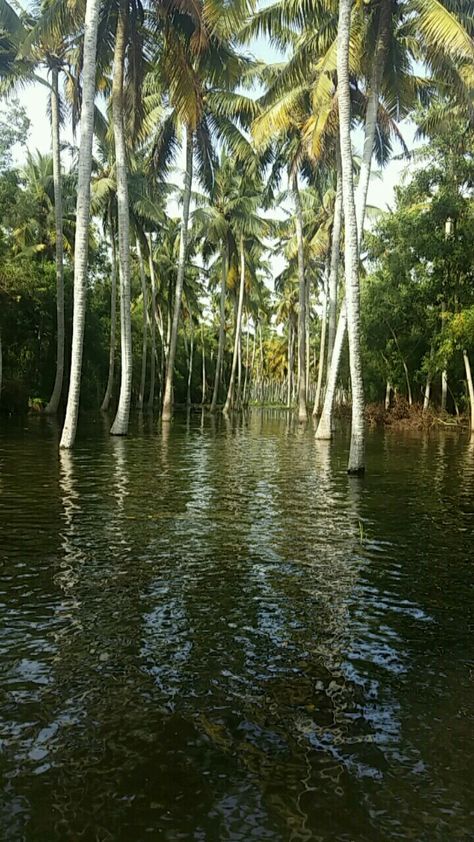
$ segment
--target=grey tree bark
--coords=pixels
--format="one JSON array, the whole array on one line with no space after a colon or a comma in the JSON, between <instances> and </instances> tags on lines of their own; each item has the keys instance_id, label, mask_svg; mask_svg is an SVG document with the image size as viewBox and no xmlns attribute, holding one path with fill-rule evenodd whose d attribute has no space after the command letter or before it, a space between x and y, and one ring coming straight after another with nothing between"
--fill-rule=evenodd
<instances>
[{"instance_id":1,"label":"grey tree bark","mask_svg":"<svg viewBox=\"0 0 474 842\"><path fill-rule=\"evenodd\" d=\"M143 311L142 326L142 349L141 372L138 401L137 402L137 409L143 410L145 392L147 363L148 339L148 299L144 264L140 241L138 235L136 238L136 247L138 260L142 294Z\"/></svg>"},{"instance_id":2,"label":"grey tree bark","mask_svg":"<svg viewBox=\"0 0 474 842\"><path fill-rule=\"evenodd\" d=\"M359 248L362 240L368 187L370 176L376 128L376 123L381 83L386 59L391 28L391 5L390 0L382 0L379 16L377 41L368 93L368 104L364 129L364 146L357 192L357 239ZM338 356L333 349L331 356L331 368L328 375L328 381L336 382L339 369L345 329L347 321L346 306L344 302L340 312L336 336L341 330L340 343L335 342L334 350L337 344L339 351ZM327 388L323 410L317 432L317 438L326 438L331 437L333 404L335 393L335 389ZM347 17L347 0L343 0L344 13ZM349 27L350 25L350 8L349 10ZM321 435L318 434L321 426ZM341 14L341 2L339 9Z\"/></svg>"},{"instance_id":3,"label":"grey tree bark","mask_svg":"<svg viewBox=\"0 0 474 842\"><path fill-rule=\"evenodd\" d=\"M318 377L313 412L313 416L318 416L320 412L321 394L324 368L327 325L328 295L328 277L327 266L324 281L324 293L321 330L321 338L319 360Z\"/></svg>"},{"instance_id":4,"label":"grey tree bark","mask_svg":"<svg viewBox=\"0 0 474 842\"><path fill-rule=\"evenodd\" d=\"M232 365L226 400L223 410L223 414L228 414L233 407L234 399L234 387L237 368L240 342L241 327L243 304L245 285L245 253L243 236L240 237L240 276L239 295L235 327L235 332Z\"/></svg>"},{"instance_id":5,"label":"grey tree bark","mask_svg":"<svg viewBox=\"0 0 474 842\"><path fill-rule=\"evenodd\" d=\"M340 256L340 243L343 213L342 210L342 183L339 142L337 144L336 151L337 173L337 179L336 194L332 232L330 273L329 280L329 295L328 338L327 371L329 371L331 362L336 330L337 314L338 279Z\"/></svg>"},{"instance_id":6,"label":"grey tree bark","mask_svg":"<svg viewBox=\"0 0 474 842\"><path fill-rule=\"evenodd\" d=\"M213 393L210 411L215 413L217 406L219 388L222 371L225 342L225 314L226 292L227 264L227 257L226 248L223 242L222 249L222 271L220 295L220 314L218 352L217 356L215 376Z\"/></svg>"},{"instance_id":7,"label":"grey tree bark","mask_svg":"<svg viewBox=\"0 0 474 842\"><path fill-rule=\"evenodd\" d=\"M471 437L474 436L474 390L473 379L471 370L469 357L467 351L463 349L463 357L467 382L470 405L470 429Z\"/></svg>"},{"instance_id":8,"label":"grey tree bark","mask_svg":"<svg viewBox=\"0 0 474 842\"><path fill-rule=\"evenodd\" d=\"M359 235L359 246L362 238L367 199L375 137L381 84L388 50L391 29L392 15L392 0L381 0L378 13L379 17L378 21L377 36L374 55L372 59L372 70L367 93L367 105L364 132L364 145L356 197L356 208L357 224Z\"/></svg>"},{"instance_id":9,"label":"grey tree bark","mask_svg":"<svg viewBox=\"0 0 474 842\"><path fill-rule=\"evenodd\" d=\"M206 399L206 360L205 353L204 330L204 324L201 320L201 339L202 361L202 375L201 398L201 404L204 406Z\"/></svg>"},{"instance_id":10,"label":"grey tree bark","mask_svg":"<svg viewBox=\"0 0 474 842\"><path fill-rule=\"evenodd\" d=\"M298 261L299 300L298 323L298 420L302 422L307 421L306 390L306 301L307 297L305 276L304 255L303 224L301 201L299 193L297 172L295 168L292 177L292 190L295 209L295 223L297 243Z\"/></svg>"},{"instance_id":11,"label":"grey tree bark","mask_svg":"<svg viewBox=\"0 0 474 842\"><path fill-rule=\"evenodd\" d=\"M349 353L352 395L352 414L350 450L348 468L349 473L364 473L364 400L362 378L360 344L360 302L358 264L359 260L358 240L353 179L353 166L351 136L351 108L349 74L349 44L350 40L351 0L340 0L339 7L337 64L340 137L343 199L345 226L345 246L346 302L348 329Z\"/></svg>"},{"instance_id":12,"label":"grey tree bark","mask_svg":"<svg viewBox=\"0 0 474 842\"><path fill-rule=\"evenodd\" d=\"M169 422L172 416L173 402L173 392L174 366L176 353L181 303L183 289L187 247L189 213L191 197L193 170L193 133L186 126L185 133L186 157L186 165L183 202L183 210L180 239L177 277L174 301L173 319L171 329L165 386L163 403L162 422Z\"/></svg>"},{"instance_id":13,"label":"grey tree bark","mask_svg":"<svg viewBox=\"0 0 474 842\"><path fill-rule=\"evenodd\" d=\"M117 23L114 53L112 89L112 114L115 148L117 191L118 229L120 295L121 355L121 377L119 401L115 418L110 431L111 435L127 435L129 420L132 384L132 350L130 296L130 253L129 230L129 208L125 135L123 90L127 24L126 13L126 0L121 0Z\"/></svg>"},{"instance_id":14,"label":"grey tree bark","mask_svg":"<svg viewBox=\"0 0 474 842\"><path fill-rule=\"evenodd\" d=\"M116 292L117 262L115 236L113 225L112 215L109 213L109 222L110 232L112 261L111 266L111 294L110 317L111 324L110 329L109 360L108 377L106 389L103 401L102 400L101 411L108 411L112 397L114 382L115 365L116 321Z\"/></svg>"},{"instance_id":15,"label":"grey tree bark","mask_svg":"<svg viewBox=\"0 0 474 842\"><path fill-rule=\"evenodd\" d=\"M64 282L63 229L62 194L62 181L60 147L60 114L58 78L59 74L57 67L52 67L51 106L53 181L54 193L55 231L56 243L55 247L56 277L56 314L57 336L56 370L54 386L51 397L45 409L45 414L57 414L62 391L64 375L65 331L64 312Z\"/></svg>"},{"instance_id":16,"label":"grey tree bark","mask_svg":"<svg viewBox=\"0 0 474 842\"><path fill-rule=\"evenodd\" d=\"M156 283L153 256L153 247L151 233L148 233L147 237L149 254L149 266L151 286L151 325L150 329L151 349L150 372L150 381L147 405L149 409L153 409L155 394L156 366L156 328L158 321L156 294Z\"/></svg>"},{"instance_id":17,"label":"grey tree bark","mask_svg":"<svg viewBox=\"0 0 474 842\"><path fill-rule=\"evenodd\" d=\"M194 349L194 330L191 310L189 314L190 328L190 343L189 358L188 367L187 390L187 399L186 401L187 407L191 407L191 396L192 374L193 367Z\"/></svg>"},{"instance_id":18,"label":"grey tree bark","mask_svg":"<svg viewBox=\"0 0 474 842\"><path fill-rule=\"evenodd\" d=\"M74 301L71 367L66 414L60 442L60 448L71 448L75 440L79 407L87 285L87 274L90 204L90 184L92 161L92 149L94 122L94 108L98 19L100 5L99 0L87 0L85 14L83 46L83 79L80 130L81 141L79 151L74 264Z\"/></svg>"}]
</instances>

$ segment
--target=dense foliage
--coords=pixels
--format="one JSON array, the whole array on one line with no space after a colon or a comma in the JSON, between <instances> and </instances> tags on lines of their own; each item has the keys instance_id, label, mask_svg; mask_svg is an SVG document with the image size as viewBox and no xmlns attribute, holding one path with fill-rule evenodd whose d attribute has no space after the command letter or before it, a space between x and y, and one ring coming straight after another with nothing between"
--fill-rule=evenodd
<instances>
[{"instance_id":1,"label":"dense foliage","mask_svg":"<svg viewBox=\"0 0 474 842\"><path fill-rule=\"evenodd\" d=\"M98 25L84 38L81 8L52 2L22 14L2 0L0 73L5 97L21 84L44 83L50 88L53 137L52 156L23 152L23 166L15 167L10 150L27 135L28 117L14 100L0 123L0 324L3 358L0 407L8 412L47 405L53 388L64 408L69 367L80 375L82 407L107 407L121 399L114 432L126 432L130 405L163 407L167 419L174 403L225 404L226 412L255 401L299 406L300 419L311 405L319 415L327 383L326 403L349 401L360 363L367 400L390 403L400 398L458 413L468 410L469 360L474 344L473 215L473 26L468 3L340 2L298 4L283 0L256 10L243 0L226 3L106 4L87 7ZM398 123L403 116L415 121L425 145L413 149L409 175L396 192L395 208L372 216L363 234L372 157L385 166L397 142L408 156ZM81 116L83 137L94 129L88 254L75 204L84 196L85 143L69 168L59 163L61 123ZM284 62L266 66L251 57L253 37L265 36L285 52ZM71 364L73 309L80 307L81 276L88 283L85 334L77 333ZM346 293L351 367L337 355L337 312L345 319ZM343 143L346 128L362 128L364 149L360 162ZM351 212L351 172L355 172L358 233L343 224L343 210ZM95 121L87 123L87 85L96 85ZM359 278L346 275L356 247L360 254ZM78 269L78 248L88 260L87 277ZM183 188L175 165L186 168ZM357 331L360 282L361 334Z\"/></svg>"}]
</instances>

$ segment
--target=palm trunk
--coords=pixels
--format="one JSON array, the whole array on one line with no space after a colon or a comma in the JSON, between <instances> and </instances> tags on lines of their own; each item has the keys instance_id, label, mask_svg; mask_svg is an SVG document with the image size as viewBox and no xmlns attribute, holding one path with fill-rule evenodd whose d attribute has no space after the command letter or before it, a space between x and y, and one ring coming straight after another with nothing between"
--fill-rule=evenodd
<instances>
[{"instance_id":1,"label":"palm trunk","mask_svg":"<svg viewBox=\"0 0 474 842\"><path fill-rule=\"evenodd\" d=\"M321 338L319 360L319 366L316 393L313 411L313 416L318 416L320 411L321 394L325 357L325 350L327 326L327 312L328 296L327 269L324 286L324 298L322 315Z\"/></svg>"},{"instance_id":2,"label":"palm trunk","mask_svg":"<svg viewBox=\"0 0 474 842\"><path fill-rule=\"evenodd\" d=\"M126 40L126 9L125 0L121 0L117 23L113 67L112 94L112 113L115 147L117 190L119 262L121 334L121 380L119 401L115 419L110 431L112 435L126 435L128 431L132 384L132 352L130 294L130 255L129 232L129 209L126 150L124 124L123 86Z\"/></svg>"},{"instance_id":3,"label":"palm trunk","mask_svg":"<svg viewBox=\"0 0 474 842\"><path fill-rule=\"evenodd\" d=\"M342 184L339 143L336 150L337 170L337 182L332 231L331 256L329 283L329 305L328 338L327 371L329 371L331 363L336 331L337 310L338 279L340 255L340 243L343 213L342 210Z\"/></svg>"},{"instance_id":4,"label":"palm trunk","mask_svg":"<svg viewBox=\"0 0 474 842\"><path fill-rule=\"evenodd\" d=\"M61 396L64 374L65 327L64 320L64 278L63 255L62 185L60 146L58 68L53 66L52 74L51 109L52 137L52 152L55 218L56 254L56 289L57 353L55 382L50 400L45 409L46 414L55 414L58 409Z\"/></svg>"},{"instance_id":5,"label":"palm trunk","mask_svg":"<svg viewBox=\"0 0 474 842\"><path fill-rule=\"evenodd\" d=\"M362 239L366 206L377 121L377 115L379 103L380 88L389 44L392 15L392 0L381 0L380 4L377 37L374 56L372 62L372 72L367 93L367 104L364 134L364 145L356 197L357 215L357 224L359 235L359 246Z\"/></svg>"},{"instance_id":6,"label":"palm trunk","mask_svg":"<svg viewBox=\"0 0 474 842\"><path fill-rule=\"evenodd\" d=\"M149 393L147 403L148 409L153 409L154 404L155 392L156 366L156 327L158 319L156 295L156 286L153 257L152 240L150 232L147 236L149 253L149 265L151 285L151 349L150 372L150 380Z\"/></svg>"},{"instance_id":7,"label":"palm trunk","mask_svg":"<svg viewBox=\"0 0 474 842\"><path fill-rule=\"evenodd\" d=\"M109 360L108 377L106 389L103 401L102 400L101 411L107 412L109 408L112 396L114 381L115 357L116 314L116 267L117 261L116 252L115 235L113 225L112 215L109 213L109 220L111 240L111 251L112 255L111 274L111 294L110 317L111 324L110 329Z\"/></svg>"},{"instance_id":8,"label":"palm trunk","mask_svg":"<svg viewBox=\"0 0 474 842\"><path fill-rule=\"evenodd\" d=\"M292 178L292 187L295 209L295 221L298 256L299 305L298 322L298 420L302 422L307 421L306 390L306 368L305 364L306 356L306 291L304 257L303 223L302 210L298 186L297 173L295 169Z\"/></svg>"},{"instance_id":9,"label":"palm trunk","mask_svg":"<svg viewBox=\"0 0 474 842\"><path fill-rule=\"evenodd\" d=\"M192 320L192 316L191 311L189 315L190 323L190 344L189 361L188 368L187 391L187 407L191 407L191 396L192 374L193 365L194 347L194 333Z\"/></svg>"},{"instance_id":10,"label":"palm trunk","mask_svg":"<svg viewBox=\"0 0 474 842\"><path fill-rule=\"evenodd\" d=\"M174 302L173 319L172 323L168 358L162 416L162 421L167 422L171 420L173 404L173 386L174 372L182 294L183 290L188 236L188 225L192 186L193 166L193 135L190 129L186 128L185 132L186 138L186 166L183 203L183 211L180 240L177 277Z\"/></svg>"},{"instance_id":11,"label":"palm trunk","mask_svg":"<svg viewBox=\"0 0 474 842\"><path fill-rule=\"evenodd\" d=\"M237 408L240 408L241 404L242 375L242 331L241 329L238 347L238 353L237 376L236 404Z\"/></svg>"},{"instance_id":12,"label":"palm trunk","mask_svg":"<svg viewBox=\"0 0 474 842\"><path fill-rule=\"evenodd\" d=\"M228 414L233 407L234 395L234 385L238 359L238 354L240 342L241 325L242 315L245 284L245 259L244 240L241 234L240 243L240 259L241 267L238 305L236 317L234 347L231 372L226 400L223 410L224 414Z\"/></svg>"},{"instance_id":13,"label":"palm trunk","mask_svg":"<svg viewBox=\"0 0 474 842\"><path fill-rule=\"evenodd\" d=\"M146 380L147 359L148 339L148 307L146 281L143 257L138 235L136 238L136 247L138 260L142 294L143 311L142 328L142 350L141 373L139 392L137 407L140 411L143 409Z\"/></svg>"},{"instance_id":14,"label":"palm trunk","mask_svg":"<svg viewBox=\"0 0 474 842\"><path fill-rule=\"evenodd\" d=\"M470 428L471 436L474 436L474 388L472 374L471 370L469 357L467 351L463 349L463 357L465 369L467 383L469 396L470 406Z\"/></svg>"},{"instance_id":15,"label":"palm trunk","mask_svg":"<svg viewBox=\"0 0 474 842\"><path fill-rule=\"evenodd\" d=\"M202 387L201 389L202 395L201 403L204 407L206 399L206 359L205 354L204 331L204 326L201 320L201 338L202 360Z\"/></svg>"},{"instance_id":16,"label":"palm trunk","mask_svg":"<svg viewBox=\"0 0 474 842\"><path fill-rule=\"evenodd\" d=\"M316 433L316 439L321 440L328 440L332 438L333 416L333 410L339 366L334 364L335 359L340 360L345 334L347 322L346 305L343 301L339 317L333 350L333 362L329 371L323 408Z\"/></svg>"},{"instance_id":17,"label":"palm trunk","mask_svg":"<svg viewBox=\"0 0 474 842\"><path fill-rule=\"evenodd\" d=\"M244 408L248 402L247 393L249 381L249 365L250 361L249 340L249 320L247 316L246 346L246 350L245 371L242 401Z\"/></svg>"},{"instance_id":18,"label":"palm trunk","mask_svg":"<svg viewBox=\"0 0 474 842\"><path fill-rule=\"evenodd\" d=\"M357 243L359 248L361 243L365 217L367 194L371 170L380 88L386 57L390 33L391 19L391 7L390 0L382 0L380 12L375 58L372 64L372 75L368 95L368 102L364 130L364 147L357 193ZM346 302L343 302L339 316L334 347L331 354L331 368L327 380L336 383L339 369L345 329L347 323ZM333 390L327 388L325 403L318 428L317 438L330 438L332 426L332 416L333 404L328 405L328 398L334 399L335 389L335 384ZM339 7L340 14L347 19L350 28L350 5L347 0L341 0ZM337 345L340 354L334 353ZM336 342L339 333L340 342ZM319 426L321 426L321 435L319 435Z\"/></svg>"},{"instance_id":19,"label":"palm trunk","mask_svg":"<svg viewBox=\"0 0 474 842\"><path fill-rule=\"evenodd\" d=\"M60 443L61 448L71 448L75 440L79 407L87 285L88 246L90 209L90 185L92 161L92 144L93 140L97 34L100 0L87 0L86 5L83 44L83 79L80 129L81 137L79 152L74 263L74 306L70 380L65 420Z\"/></svg>"},{"instance_id":20,"label":"palm trunk","mask_svg":"<svg viewBox=\"0 0 474 842\"><path fill-rule=\"evenodd\" d=\"M294 363L294 334L292 322L290 318L288 326L288 372L287 395L287 408L290 409L292 402L293 373Z\"/></svg>"},{"instance_id":21,"label":"palm trunk","mask_svg":"<svg viewBox=\"0 0 474 842\"><path fill-rule=\"evenodd\" d=\"M210 409L211 413L216 411L220 381L222 372L223 359L225 342L225 313L226 291L227 265L227 254L225 245L223 243L222 256L222 272L220 296L220 314L219 335L218 350L213 395Z\"/></svg>"},{"instance_id":22,"label":"palm trunk","mask_svg":"<svg viewBox=\"0 0 474 842\"><path fill-rule=\"evenodd\" d=\"M349 354L352 394L352 417L350 450L348 468L349 473L364 473L364 402L361 365L360 342L360 301L358 267L359 261L357 227L354 196L352 151L351 138L351 109L349 75L349 44L350 40L351 0L340 0L339 9L337 71L342 178L345 227L345 250L346 302L348 325Z\"/></svg>"}]
</instances>

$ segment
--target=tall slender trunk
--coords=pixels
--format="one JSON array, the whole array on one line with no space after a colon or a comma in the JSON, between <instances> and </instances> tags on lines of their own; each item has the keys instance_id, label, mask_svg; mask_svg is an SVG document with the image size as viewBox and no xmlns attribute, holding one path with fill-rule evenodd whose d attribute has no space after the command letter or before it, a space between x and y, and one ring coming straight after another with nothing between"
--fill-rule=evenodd
<instances>
[{"instance_id":1,"label":"tall slender trunk","mask_svg":"<svg viewBox=\"0 0 474 842\"><path fill-rule=\"evenodd\" d=\"M446 363L445 364L442 371L441 378L441 408L444 413L447 406L448 384L448 377ZM441 333L443 334L445 327L445 322L446 304L444 300L441 306Z\"/></svg>"},{"instance_id":2,"label":"tall slender trunk","mask_svg":"<svg viewBox=\"0 0 474 842\"><path fill-rule=\"evenodd\" d=\"M143 257L138 235L136 238L136 247L138 260L142 294L143 313L142 324L142 349L141 374L139 392L137 407L141 411L143 408L146 382L147 359L148 341L148 306L146 280Z\"/></svg>"},{"instance_id":3,"label":"tall slender trunk","mask_svg":"<svg viewBox=\"0 0 474 842\"><path fill-rule=\"evenodd\" d=\"M352 393L352 417L350 450L348 468L348 473L362 473L364 469L364 402L361 365L360 340L360 303L358 265L359 260L357 226L354 196L352 147L351 142L351 109L349 75L349 44L350 40L351 0L340 0L339 9L337 71L342 178L345 227L345 248L346 302L348 325L349 355Z\"/></svg>"},{"instance_id":4,"label":"tall slender trunk","mask_svg":"<svg viewBox=\"0 0 474 842\"><path fill-rule=\"evenodd\" d=\"M202 386L201 391L202 395L201 400L201 404L204 406L206 399L206 360L205 353L204 330L204 325L202 320L201 323L201 340L202 362Z\"/></svg>"},{"instance_id":5,"label":"tall slender trunk","mask_svg":"<svg viewBox=\"0 0 474 842\"><path fill-rule=\"evenodd\" d=\"M236 318L233 355L231 372L226 400L223 410L224 414L228 414L233 407L234 397L234 386L238 360L238 353L240 341L242 313L245 284L245 255L243 234L241 235L240 242L240 280L238 304Z\"/></svg>"},{"instance_id":6,"label":"tall slender trunk","mask_svg":"<svg viewBox=\"0 0 474 842\"><path fill-rule=\"evenodd\" d=\"M79 407L87 285L88 246L90 209L90 184L92 161L92 144L93 140L97 34L100 0L87 0L86 5L83 44L83 77L80 128L81 140L79 150L74 263L74 306L70 380L65 420L60 443L61 448L71 448L75 440Z\"/></svg>"},{"instance_id":7,"label":"tall slender trunk","mask_svg":"<svg viewBox=\"0 0 474 842\"><path fill-rule=\"evenodd\" d=\"M391 5L390 0L382 0L379 17L377 40L368 95L368 104L364 128L364 146L357 192L357 241L359 248L361 243L365 217L367 194L371 168L376 128L376 122L379 100L380 90L389 42L391 23ZM339 316L334 347L331 356L331 369L328 375L328 381L336 383L340 364L340 358L347 321L346 302L343 302ZM333 389L326 389L325 403L318 428L317 437L322 438L327 438L331 436L333 403L335 391L335 384ZM338 11L347 19L350 28L350 3L346 0L341 0ZM337 345L339 354L334 353ZM341 341L337 342L338 333ZM319 435L319 427L321 427L321 435Z\"/></svg>"},{"instance_id":8,"label":"tall slender trunk","mask_svg":"<svg viewBox=\"0 0 474 842\"><path fill-rule=\"evenodd\" d=\"M326 268L324 283L324 295L322 315L321 336L318 377L313 412L313 416L318 416L320 411L321 394L325 357L325 350L327 327L328 292L328 278L327 265Z\"/></svg>"},{"instance_id":9,"label":"tall slender trunk","mask_svg":"<svg viewBox=\"0 0 474 842\"><path fill-rule=\"evenodd\" d=\"M292 321L290 317L288 327L288 372L287 395L287 408L290 409L292 402L293 373L294 365L294 347L295 341Z\"/></svg>"},{"instance_id":10,"label":"tall slender trunk","mask_svg":"<svg viewBox=\"0 0 474 842\"><path fill-rule=\"evenodd\" d=\"M463 357L465 369L467 383L470 403L470 428L471 436L474 436L474 388L472 374L471 370L469 357L467 351L463 349Z\"/></svg>"},{"instance_id":11,"label":"tall slender trunk","mask_svg":"<svg viewBox=\"0 0 474 842\"><path fill-rule=\"evenodd\" d=\"M392 387L391 383L389 379L387 379L386 383L385 404L384 402L385 410L389 410L390 406L391 398Z\"/></svg>"},{"instance_id":12,"label":"tall slender trunk","mask_svg":"<svg viewBox=\"0 0 474 842\"><path fill-rule=\"evenodd\" d=\"M116 166L118 222L120 299L121 349L121 379L119 400L116 415L110 431L111 435L126 435L128 431L132 384L132 348L130 298L130 254L129 231L129 210L124 115L123 89L127 23L126 16L126 0L121 0L117 22L113 66L112 95L112 115L114 135Z\"/></svg>"},{"instance_id":13,"label":"tall slender trunk","mask_svg":"<svg viewBox=\"0 0 474 842\"><path fill-rule=\"evenodd\" d=\"M152 238L149 232L147 236L149 255L149 265L151 285L151 328L150 332L151 344L150 377L150 383L147 403L148 409L153 409L154 404L155 392L156 366L156 327L158 319L156 295L156 285L153 256Z\"/></svg>"},{"instance_id":14,"label":"tall slender trunk","mask_svg":"<svg viewBox=\"0 0 474 842\"><path fill-rule=\"evenodd\" d=\"M337 180L336 193L332 231L329 286L328 344L327 363L327 370L329 370L331 363L336 330L337 312L338 279L340 256L340 243L343 213L342 204L342 181L339 142L336 146Z\"/></svg>"},{"instance_id":15,"label":"tall slender trunk","mask_svg":"<svg viewBox=\"0 0 474 842\"><path fill-rule=\"evenodd\" d=\"M191 196L193 171L193 133L187 126L185 132L186 158L186 166L183 201L183 210L180 239L177 277L174 302L173 318L171 330L167 369L163 404L162 421L167 422L171 420L173 404L173 392L174 366L176 353L181 303L184 281L188 234L188 225Z\"/></svg>"},{"instance_id":16,"label":"tall slender trunk","mask_svg":"<svg viewBox=\"0 0 474 842\"><path fill-rule=\"evenodd\" d=\"M64 287L63 242L62 184L60 149L60 132L58 72L58 68L53 66L52 73L51 108L52 143L53 183L54 189L56 253L56 312L57 334L57 350L55 382L50 400L45 409L46 414L55 414L58 409L61 396L64 374L65 329L64 316Z\"/></svg>"},{"instance_id":17,"label":"tall slender trunk","mask_svg":"<svg viewBox=\"0 0 474 842\"><path fill-rule=\"evenodd\" d=\"M295 211L295 223L297 243L298 262L299 301L298 324L298 419L303 422L307 420L306 391L306 368L305 364L306 358L306 290L304 256L303 221L301 202L299 193L297 172L295 168L292 177L292 188Z\"/></svg>"},{"instance_id":18,"label":"tall slender trunk","mask_svg":"<svg viewBox=\"0 0 474 842\"><path fill-rule=\"evenodd\" d=\"M249 365L250 361L249 338L249 320L247 316L246 335L246 343L245 366L245 372L244 381L242 402L245 407L247 403L247 394L249 379Z\"/></svg>"},{"instance_id":19,"label":"tall slender trunk","mask_svg":"<svg viewBox=\"0 0 474 842\"><path fill-rule=\"evenodd\" d=\"M227 266L227 251L224 242L222 245L222 271L220 295L220 314L218 350L215 374L214 387L210 411L214 412L216 411L220 381L222 372L223 359L225 342L225 314L226 292Z\"/></svg>"},{"instance_id":20,"label":"tall slender trunk","mask_svg":"<svg viewBox=\"0 0 474 842\"><path fill-rule=\"evenodd\" d=\"M108 412L112 396L114 381L115 359L116 314L116 280L117 274L116 272L117 262L115 236L112 215L109 211L109 223L111 243L111 252L112 256L111 271L110 328L108 377L105 394L101 406L101 411Z\"/></svg>"},{"instance_id":21,"label":"tall slender trunk","mask_svg":"<svg viewBox=\"0 0 474 842\"><path fill-rule=\"evenodd\" d=\"M256 325L254 322L254 330L252 346L252 353L250 367L250 381L249 398L255 394L255 385L254 380L256 352L256 344L257 334Z\"/></svg>"},{"instance_id":22,"label":"tall slender trunk","mask_svg":"<svg viewBox=\"0 0 474 842\"><path fill-rule=\"evenodd\" d=\"M392 15L392 0L382 0L379 4L377 35L375 50L371 65L372 71L367 92L367 105L364 132L364 145L356 197L356 212L360 243L362 238L368 191L376 130L380 91L390 38Z\"/></svg>"},{"instance_id":23,"label":"tall slender trunk","mask_svg":"<svg viewBox=\"0 0 474 842\"><path fill-rule=\"evenodd\" d=\"M188 369L187 388L187 396L186 403L188 408L191 404L191 396L192 374L193 365L194 349L194 332L192 318L192 314L190 310L189 314L190 328L190 344Z\"/></svg>"},{"instance_id":24,"label":"tall slender trunk","mask_svg":"<svg viewBox=\"0 0 474 842\"><path fill-rule=\"evenodd\" d=\"M329 369L323 408L316 433L316 439L321 440L327 440L332 437L333 415L334 400L335 396L338 373L338 366L333 363ZM346 303L344 301L342 305L338 321L335 339L333 349L333 360L340 360L345 334L347 323Z\"/></svg>"},{"instance_id":25,"label":"tall slender trunk","mask_svg":"<svg viewBox=\"0 0 474 842\"><path fill-rule=\"evenodd\" d=\"M241 329L239 338L238 349L237 379L236 402L237 408L240 408L241 404L242 374L242 331Z\"/></svg>"}]
</instances>

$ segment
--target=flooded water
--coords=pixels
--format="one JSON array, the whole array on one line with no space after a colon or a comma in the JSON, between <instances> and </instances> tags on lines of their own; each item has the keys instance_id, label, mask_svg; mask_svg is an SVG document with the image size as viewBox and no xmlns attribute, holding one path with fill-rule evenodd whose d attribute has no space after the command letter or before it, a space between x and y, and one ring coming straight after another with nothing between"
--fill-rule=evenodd
<instances>
[{"instance_id":1,"label":"flooded water","mask_svg":"<svg viewBox=\"0 0 474 842\"><path fill-rule=\"evenodd\" d=\"M8 840L295 840L383 842L387 840L472 840L474 836L474 638L473 623L474 445L458 435L369 434L366 477L362 480L346 476L347 435L341 430L331 447L315 443L312 431L295 429L284 414L256 412L233 424L201 415L178 419L164 435L149 420L135 421L129 439L111 439L101 418L84 421L75 451L58 456L58 430L42 417L0 424L0 773L1 777L0 838Z\"/></svg>"}]
</instances>

